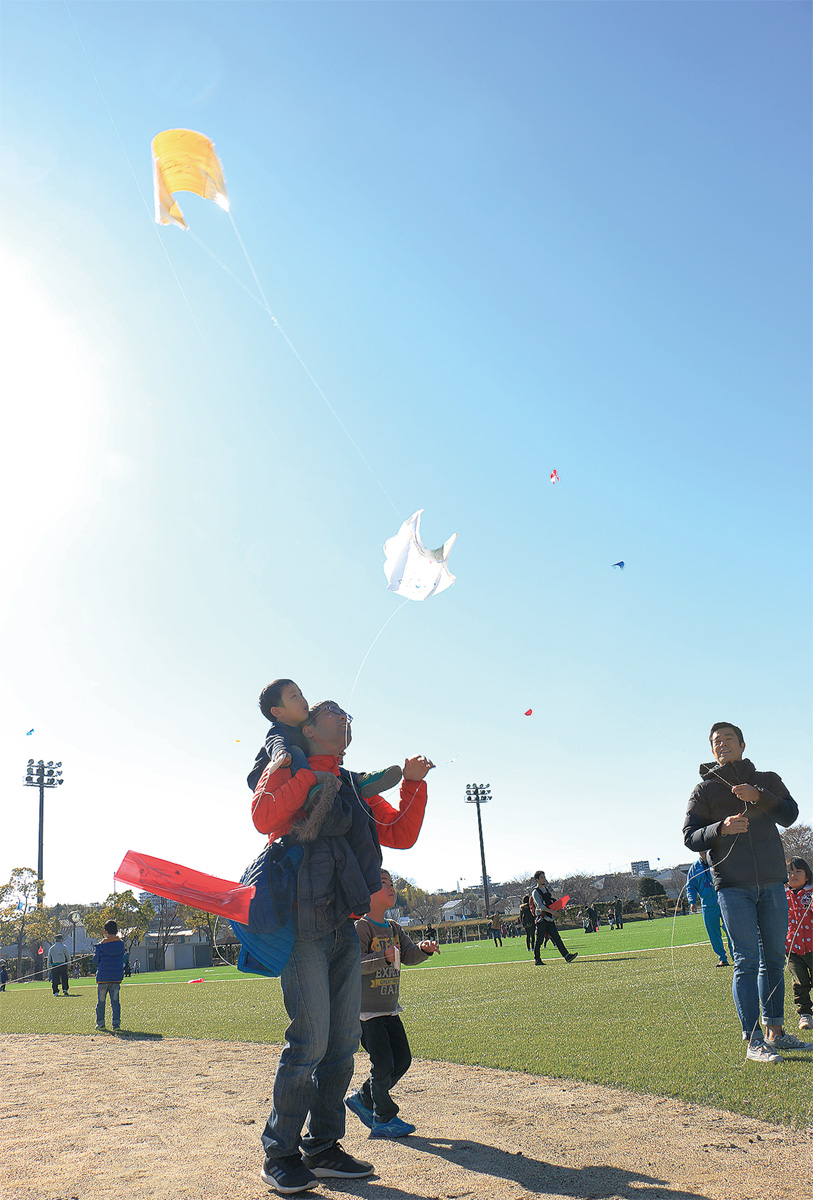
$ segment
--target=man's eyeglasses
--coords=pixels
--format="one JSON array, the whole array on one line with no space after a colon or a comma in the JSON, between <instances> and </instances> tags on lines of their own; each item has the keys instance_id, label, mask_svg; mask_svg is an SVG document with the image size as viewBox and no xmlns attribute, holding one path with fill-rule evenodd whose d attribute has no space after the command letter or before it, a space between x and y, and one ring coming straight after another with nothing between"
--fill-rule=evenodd
<instances>
[{"instance_id":1,"label":"man's eyeglasses","mask_svg":"<svg viewBox=\"0 0 813 1200\"><path fill-rule=\"evenodd\" d=\"M331 702L323 704L319 712L322 713L328 712L334 715L346 717L345 718L348 724L352 723L353 718L336 704Z\"/></svg>"}]
</instances>

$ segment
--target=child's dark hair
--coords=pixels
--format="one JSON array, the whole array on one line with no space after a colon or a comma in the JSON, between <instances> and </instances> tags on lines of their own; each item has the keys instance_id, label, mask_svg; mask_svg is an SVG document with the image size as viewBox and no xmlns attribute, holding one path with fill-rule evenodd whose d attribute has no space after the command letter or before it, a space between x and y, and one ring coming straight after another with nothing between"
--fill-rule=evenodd
<instances>
[{"instance_id":1,"label":"child's dark hair","mask_svg":"<svg viewBox=\"0 0 813 1200\"><path fill-rule=\"evenodd\" d=\"M282 703L282 690L295 682L291 679L283 678L274 681L265 687L259 695L259 707L264 717L271 722L275 719L271 711L273 707L280 707Z\"/></svg>"},{"instance_id":2,"label":"child's dark hair","mask_svg":"<svg viewBox=\"0 0 813 1200\"><path fill-rule=\"evenodd\" d=\"M104 924L104 931L110 935L114 935L118 933L118 926L116 921L111 919Z\"/></svg>"},{"instance_id":3,"label":"child's dark hair","mask_svg":"<svg viewBox=\"0 0 813 1200\"><path fill-rule=\"evenodd\" d=\"M813 884L813 870L808 862L804 858L796 856L789 860L788 867L804 871L806 878L806 884Z\"/></svg>"}]
</instances>

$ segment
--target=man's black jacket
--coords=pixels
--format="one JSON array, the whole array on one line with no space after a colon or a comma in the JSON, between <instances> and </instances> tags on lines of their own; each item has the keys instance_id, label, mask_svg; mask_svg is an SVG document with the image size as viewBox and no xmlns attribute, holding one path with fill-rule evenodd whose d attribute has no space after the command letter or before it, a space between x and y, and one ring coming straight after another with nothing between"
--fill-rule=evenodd
<instances>
[{"instance_id":1,"label":"man's black jacket","mask_svg":"<svg viewBox=\"0 0 813 1200\"><path fill-rule=\"evenodd\" d=\"M798 807L779 776L772 772L758 772L748 759L721 765L716 762L700 765L702 781L691 794L683 830L685 846L694 851L707 850L715 888L752 887L787 882L785 856L777 826L789 827L798 818ZM721 837L720 829L726 817L740 814L744 809L749 820L748 832ZM755 804L746 805L733 794L730 785L746 783L758 789L761 794Z\"/></svg>"}]
</instances>

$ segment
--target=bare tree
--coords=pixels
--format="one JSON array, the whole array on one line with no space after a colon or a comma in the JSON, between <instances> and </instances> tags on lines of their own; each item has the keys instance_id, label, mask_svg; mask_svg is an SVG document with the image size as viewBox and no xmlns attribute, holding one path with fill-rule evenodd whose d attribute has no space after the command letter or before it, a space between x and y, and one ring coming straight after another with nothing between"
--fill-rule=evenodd
<instances>
[{"instance_id":1,"label":"bare tree","mask_svg":"<svg viewBox=\"0 0 813 1200\"><path fill-rule=\"evenodd\" d=\"M785 855L787 859L794 857L800 857L804 859L813 867L813 829L810 825L802 824L796 824L782 831L781 838Z\"/></svg>"},{"instance_id":2,"label":"bare tree","mask_svg":"<svg viewBox=\"0 0 813 1200\"><path fill-rule=\"evenodd\" d=\"M162 970L164 966L165 951L172 935L172 931L177 919L179 907L179 903L156 895L150 894L146 897L152 906L155 914L154 921L156 937L155 962L155 970Z\"/></svg>"},{"instance_id":3,"label":"bare tree","mask_svg":"<svg viewBox=\"0 0 813 1200\"><path fill-rule=\"evenodd\" d=\"M571 905L581 905L593 902L598 898L599 892L592 877L584 873L579 873L568 876L561 880L556 882L552 889L563 895L569 895Z\"/></svg>"}]
</instances>

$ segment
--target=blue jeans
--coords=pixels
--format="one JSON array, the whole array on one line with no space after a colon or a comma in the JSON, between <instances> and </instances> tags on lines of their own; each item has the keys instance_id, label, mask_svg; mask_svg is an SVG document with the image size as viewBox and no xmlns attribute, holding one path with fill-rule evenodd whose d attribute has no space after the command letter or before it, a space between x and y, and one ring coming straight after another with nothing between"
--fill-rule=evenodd
<instances>
[{"instance_id":1,"label":"blue jeans","mask_svg":"<svg viewBox=\"0 0 813 1200\"><path fill-rule=\"evenodd\" d=\"M722 935L724 931L728 937L729 951L733 960L734 954L731 939L723 923L719 903L701 903L703 920L712 948L720 961L728 962Z\"/></svg>"},{"instance_id":2,"label":"blue jeans","mask_svg":"<svg viewBox=\"0 0 813 1200\"><path fill-rule=\"evenodd\" d=\"M298 1154L301 1147L307 1154L317 1154L343 1137L345 1129L344 1096L353 1074L354 1058L360 1036L361 979L359 939L352 921L348 920L338 929L318 939L306 941L297 936L289 960L280 975L283 997L290 1022L274 1081L272 1109L261 1138L267 1157L275 1159ZM300 1137L307 1115L309 1124L305 1136Z\"/></svg>"},{"instance_id":3,"label":"blue jeans","mask_svg":"<svg viewBox=\"0 0 813 1200\"><path fill-rule=\"evenodd\" d=\"M718 897L726 929L733 947L734 968L733 983L734 1002L744 1034L751 1040L761 1040L760 1007L765 1025L783 1025L785 944L788 927L788 906L783 883L744 888L731 887L719 889Z\"/></svg>"},{"instance_id":4,"label":"blue jeans","mask_svg":"<svg viewBox=\"0 0 813 1200\"><path fill-rule=\"evenodd\" d=\"M120 982L97 982L96 1022L97 1026L105 1024L106 996L110 995L112 1014L112 1027L117 1029L120 1025L121 1014L120 1009Z\"/></svg>"}]
</instances>

